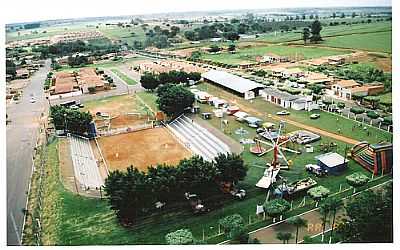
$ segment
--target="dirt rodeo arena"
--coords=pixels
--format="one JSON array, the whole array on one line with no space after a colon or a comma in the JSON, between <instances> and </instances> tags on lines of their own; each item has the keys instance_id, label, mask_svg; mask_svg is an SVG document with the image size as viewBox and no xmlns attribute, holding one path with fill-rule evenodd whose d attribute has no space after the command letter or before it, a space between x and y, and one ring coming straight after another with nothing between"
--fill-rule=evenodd
<instances>
[{"instance_id":1,"label":"dirt rodeo arena","mask_svg":"<svg viewBox=\"0 0 400 250\"><path fill-rule=\"evenodd\" d=\"M100 148L110 171L119 170L124 170L131 165L145 172L150 165L154 166L158 163L162 163L176 165L180 160L191 157L191 152L188 150L175 139L166 128L162 127L151 128L133 132L109 136L103 136L97 139Z\"/></svg>"}]
</instances>

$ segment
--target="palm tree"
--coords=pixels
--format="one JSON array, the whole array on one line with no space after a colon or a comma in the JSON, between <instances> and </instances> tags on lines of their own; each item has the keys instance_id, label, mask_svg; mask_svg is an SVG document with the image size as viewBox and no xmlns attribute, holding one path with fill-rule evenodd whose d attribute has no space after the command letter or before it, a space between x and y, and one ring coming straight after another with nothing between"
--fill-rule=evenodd
<instances>
[{"instance_id":1,"label":"palm tree","mask_svg":"<svg viewBox=\"0 0 400 250\"><path fill-rule=\"evenodd\" d=\"M327 201L330 211L332 214L332 219L331 230L330 234L329 243L331 243L332 238L335 226L336 214L339 209L343 206L343 202L340 198L334 197L327 199Z\"/></svg>"},{"instance_id":2,"label":"palm tree","mask_svg":"<svg viewBox=\"0 0 400 250\"><path fill-rule=\"evenodd\" d=\"M323 216L321 217L322 227L322 237L321 242L324 242L325 231L327 219L329 214L330 210L329 204L325 201L321 204L319 212Z\"/></svg>"},{"instance_id":3,"label":"palm tree","mask_svg":"<svg viewBox=\"0 0 400 250\"><path fill-rule=\"evenodd\" d=\"M293 237L291 233L287 232L278 232L276 236L279 241L280 239L283 243L284 244L288 244L290 239L294 238Z\"/></svg>"},{"instance_id":4,"label":"palm tree","mask_svg":"<svg viewBox=\"0 0 400 250\"><path fill-rule=\"evenodd\" d=\"M293 217L289 218L287 222L290 224L294 226L296 226L296 232L295 239L296 245L298 242L298 238L299 228L302 227L306 227L307 225L307 220L304 219L299 216L295 216L297 217Z\"/></svg>"}]
</instances>

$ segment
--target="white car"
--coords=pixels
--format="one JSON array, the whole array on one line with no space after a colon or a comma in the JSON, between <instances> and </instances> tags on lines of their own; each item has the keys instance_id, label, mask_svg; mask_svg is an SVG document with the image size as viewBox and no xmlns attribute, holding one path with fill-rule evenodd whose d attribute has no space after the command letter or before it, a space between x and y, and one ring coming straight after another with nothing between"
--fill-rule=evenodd
<instances>
[{"instance_id":1,"label":"white car","mask_svg":"<svg viewBox=\"0 0 400 250\"><path fill-rule=\"evenodd\" d=\"M35 103L36 101L36 100L33 96L30 100L30 103Z\"/></svg>"},{"instance_id":2,"label":"white car","mask_svg":"<svg viewBox=\"0 0 400 250\"><path fill-rule=\"evenodd\" d=\"M280 111L275 114L279 115L288 115L291 113L289 111L285 110L281 111Z\"/></svg>"}]
</instances>

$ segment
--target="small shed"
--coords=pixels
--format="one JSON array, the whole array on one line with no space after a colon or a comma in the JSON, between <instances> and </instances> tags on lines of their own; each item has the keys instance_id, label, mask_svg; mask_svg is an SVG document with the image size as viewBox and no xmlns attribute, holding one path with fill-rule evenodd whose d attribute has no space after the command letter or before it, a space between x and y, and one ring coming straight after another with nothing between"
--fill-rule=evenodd
<instances>
[{"instance_id":1,"label":"small shed","mask_svg":"<svg viewBox=\"0 0 400 250\"><path fill-rule=\"evenodd\" d=\"M321 167L322 169L327 171L327 173L335 175L337 175L347 168L348 160L339 154L335 152L328 152L330 153L323 154L315 157L317 161L317 165Z\"/></svg>"}]
</instances>

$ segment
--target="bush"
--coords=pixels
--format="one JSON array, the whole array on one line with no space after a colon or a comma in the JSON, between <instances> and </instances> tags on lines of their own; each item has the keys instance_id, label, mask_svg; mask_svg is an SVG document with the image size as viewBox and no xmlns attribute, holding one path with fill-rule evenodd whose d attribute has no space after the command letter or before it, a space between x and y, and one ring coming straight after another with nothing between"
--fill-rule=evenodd
<instances>
[{"instance_id":1,"label":"bush","mask_svg":"<svg viewBox=\"0 0 400 250\"><path fill-rule=\"evenodd\" d=\"M367 114L368 117L372 119L377 119L379 116L379 114L374 111L368 111Z\"/></svg>"},{"instance_id":2,"label":"bush","mask_svg":"<svg viewBox=\"0 0 400 250\"><path fill-rule=\"evenodd\" d=\"M88 90L90 94L92 94L96 92L96 88L94 87L88 87Z\"/></svg>"},{"instance_id":3,"label":"bush","mask_svg":"<svg viewBox=\"0 0 400 250\"><path fill-rule=\"evenodd\" d=\"M345 107L345 103L341 102L340 102L337 104L338 108L343 109Z\"/></svg>"},{"instance_id":4,"label":"bush","mask_svg":"<svg viewBox=\"0 0 400 250\"><path fill-rule=\"evenodd\" d=\"M239 239L241 236L244 226L244 221L241 215L237 214L232 214L234 215L227 216L224 218L219 220L219 223L224 231L230 239Z\"/></svg>"},{"instance_id":5,"label":"bush","mask_svg":"<svg viewBox=\"0 0 400 250\"><path fill-rule=\"evenodd\" d=\"M384 117L384 119L382 123L385 125L392 125L393 124L392 117L390 116L386 117Z\"/></svg>"},{"instance_id":6,"label":"bush","mask_svg":"<svg viewBox=\"0 0 400 250\"><path fill-rule=\"evenodd\" d=\"M357 114L361 114L365 112L365 110L361 108L353 107L350 109L350 113L351 112L357 115Z\"/></svg>"},{"instance_id":7,"label":"bush","mask_svg":"<svg viewBox=\"0 0 400 250\"><path fill-rule=\"evenodd\" d=\"M330 192L331 191L323 186L318 186L313 188L312 188L308 190L307 194L315 200L319 201L320 200L328 196Z\"/></svg>"},{"instance_id":8,"label":"bush","mask_svg":"<svg viewBox=\"0 0 400 250\"><path fill-rule=\"evenodd\" d=\"M165 237L167 244L172 245L187 245L192 244L196 241L195 240L191 232L187 229L180 229L174 232L168 233Z\"/></svg>"}]
</instances>

